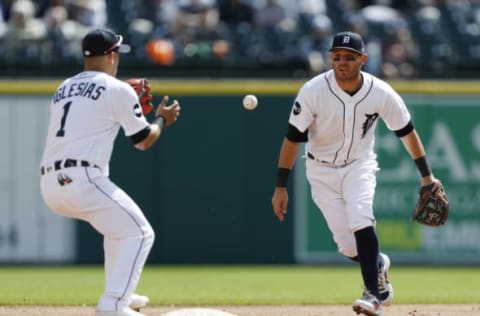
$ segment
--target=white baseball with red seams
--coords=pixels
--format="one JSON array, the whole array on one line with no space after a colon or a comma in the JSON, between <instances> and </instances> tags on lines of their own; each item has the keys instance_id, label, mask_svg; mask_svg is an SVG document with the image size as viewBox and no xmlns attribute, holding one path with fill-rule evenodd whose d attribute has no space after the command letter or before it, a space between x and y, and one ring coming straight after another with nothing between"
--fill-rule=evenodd
<instances>
[{"instance_id":1,"label":"white baseball with red seams","mask_svg":"<svg viewBox=\"0 0 480 316\"><path fill-rule=\"evenodd\" d=\"M252 110L256 108L258 104L258 100L256 96L252 94L248 94L246 95L245 95L242 102L245 109L250 110Z\"/></svg>"}]
</instances>

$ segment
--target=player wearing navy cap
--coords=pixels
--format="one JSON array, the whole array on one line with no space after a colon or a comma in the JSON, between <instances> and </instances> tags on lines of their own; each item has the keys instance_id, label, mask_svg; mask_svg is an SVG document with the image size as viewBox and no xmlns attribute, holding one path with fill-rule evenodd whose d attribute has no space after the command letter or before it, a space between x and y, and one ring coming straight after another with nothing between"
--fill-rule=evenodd
<instances>
[{"instance_id":1,"label":"player wearing navy cap","mask_svg":"<svg viewBox=\"0 0 480 316\"><path fill-rule=\"evenodd\" d=\"M99 300L96 312L97 316L138 316L144 315L134 310L144 306L148 302L148 298L134 293L140 278L142 270L154 241L154 231L138 205L120 188L109 179L109 164L115 139L121 127L137 149L144 150L149 149L157 140L165 127L175 123L180 112L180 106L176 101L167 107L168 97L164 97L156 109L154 122L149 123L142 112L137 94L129 84L115 78L119 63L120 53L130 52L130 47L123 43L123 37L108 30L94 30L86 35L83 40L82 50L84 58L84 70L62 82L53 96L50 107L50 122L40 170L41 176L40 183L41 193L47 205L57 214L86 221L104 237L105 269L105 290Z\"/></svg>"},{"instance_id":2,"label":"player wearing navy cap","mask_svg":"<svg viewBox=\"0 0 480 316\"><path fill-rule=\"evenodd\" d=\"M361 70L368 57L365 51L365 45L360 35L352 32L341 32L334 36L330 51L330 56L333 68L313 78L304 84L296 96L290 115L288 129L279 154L277 180L272 200L273 211L280 221L284 220L288 204L287 182L290 171L294 165L301 143L305 141L306 175L311 188L312 199L321 211L333 236L339 252L355 261L359 262L364 285L364 292L361 298L353 302L353 310L364 315L379 316L382 312L381 306L390 304L393 297L393 288L387 275L390 264L390 258L381 252L375 229L376 223L373 210L373 204L378 166L374 149L374 133L379 117L401 139L406 149L420 170L422 186L436 182L427 163L423 145L414 128L411 116L402 98L385 82Z\"/></svg>"}]
</instances>

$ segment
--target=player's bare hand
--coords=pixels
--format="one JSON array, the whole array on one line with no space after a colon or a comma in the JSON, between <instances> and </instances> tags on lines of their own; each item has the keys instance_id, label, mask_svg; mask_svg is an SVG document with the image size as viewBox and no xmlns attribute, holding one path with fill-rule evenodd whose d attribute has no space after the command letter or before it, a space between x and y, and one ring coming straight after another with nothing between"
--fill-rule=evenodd
<instances>
[{"instance_id":1,"label":"player's bare hand","mask_svg":"<svg viewBox=\"0 0 480 316\"><path fill-rule=\"evenodd\" d=\"M167 106L169 98L168 96L164 96L157 108L155 114L156 117L163 116L165 119L165 126L169 126L176 122L180 116L180 112L181 108L179 102L176 100L173 101L173 103Z\"/></svg>"},{"instance_id":2,"label":"player's bare hand","mask_svg":"<svg viewBox=\"0 0 480 316\"><path fill-rule=\"evenodd\" d=\"M280 221L284 221L284 217L287 212L288 202L288 193L286 188L282 187L276 187L272 198L272 204L274 213L276 216Z\"/></svg>"},{"instance_id":3,"label":"player's bare hand","mask_svg":"<svg viewBox=\"0 0 480 316\"><path fill-rule=\"evenodd\" d=\"M422 186L431 184L437 180L438 179L435 179L433 175L429 175L427 176L422 178L421 180L421 184Z\"/></svg>"},{"instance_id":4,"label":"player's bare hand","mask_svg":"<svg viewBox=\"0 0 480 316\"><path fill-rule=\"evenodd\" d=\"M421 181L421 187L424 187L430 185L435 182L440 182L441 184L441 181L437 179L432 175L428 175L430 176L423 177ZM445 194L440 190L436 193L437 198L440 199L443 204L448 204L448 201Z\"/></svg>"}]
</instances>

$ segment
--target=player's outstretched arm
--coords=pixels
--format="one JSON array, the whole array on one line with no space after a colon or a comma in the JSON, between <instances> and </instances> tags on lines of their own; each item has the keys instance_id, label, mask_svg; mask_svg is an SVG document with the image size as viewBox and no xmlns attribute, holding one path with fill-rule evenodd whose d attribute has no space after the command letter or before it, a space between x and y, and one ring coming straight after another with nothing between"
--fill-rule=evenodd
<instances>
[{"instance_id":1,"label":"player's outstretched arm","mask_svg":"<svg viewBox=\"0 0 480 316\"><path fill-rule=\"evenodd\" d=\"M415 162L421 175L422 179L417 202L412 215L412 220L416 221L421 224L433 227L443 226L447 221L449 213L449 202L445 190L441 181L435 178L428 164L422 142L414 129L410 133L401 138L407 150Z\"/></svg>"},{"instance_id":2,"label":"player's outstretched arm","mask_svg":"<svg viewBox=\"0 0 480 316\"><path fill-rule=\"evenodd\" d=\"M285 187L276 187L272 198L272 204L275 216L281 221L284 221L284 217L287 212L288 202L288 195L287 188Z\"/></svg>"},{"instance_id":3,"label":"player's outstretched arm","mask_svg":"<svg viewBox=\"0 0 480 316\"><path fill-rule=\"evenodd\" d=\"M277 180L274 192L272 199L272 205L275 216L281 221L284 221L284 215L286 214L288 205L288 197L287 184L288 178L290 171L293 167L300 147L300 143L293 142L285 138L282 144L279 157Z\"/></svg>"},{"instance_id":4,"label":"player's outstretched arm","mask_svg":"<svg viewBox=\"0 0 480 316\"><path fill-rule=\"evenodd\" d=\"M406 149L411 157L416 163L420 171L422 177L421 182L421 186L429 185L435 181L433 174L428 166L426 159L426 153L422 142L418 134L414 128L411 132L401 138L402 141Z\"/></svg>"},{"instance_id":5,"label":"player's outstretched arm","mask_svg":"<svg viewBox=\"0 0 480 316\"><path fill-rule=\"evenodd\" d=\"M147 137L142 141L134 145L138 150L146 150L150 148L157 140L160 136L164 128L171 125L177 121L180 114L181 107L178 101L176 100L171 104L167 106L169 98L168 96L164 96L162 100L158 106L155 112L155 118L150 125L150 131Z\"/></svg>"}]
</instances>

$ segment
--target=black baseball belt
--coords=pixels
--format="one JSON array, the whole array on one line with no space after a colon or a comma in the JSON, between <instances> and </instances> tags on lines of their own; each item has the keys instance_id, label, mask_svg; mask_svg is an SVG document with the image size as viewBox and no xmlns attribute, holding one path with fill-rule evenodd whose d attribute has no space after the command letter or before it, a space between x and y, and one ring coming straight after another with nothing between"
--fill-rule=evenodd
<instances>
[{"instance_id":1,"label":"black baseball belt","mask_svg":"<svg viewBox=\"0 0 480 316\"><path fill-rule=\"evenodd\" d=\"M53 165L54 166L41 166L40 171L41 175L43 175L50 172L72 167L93 167L101 169L95 164L93 164L85 160L79 160L73 159L67 158L69 159L60 160L56 160Z\"/></svg>"},{"instance_id":2,"label":"black baseball belt","mask_svg":"<svg viewBox=\"0 0 480 316\"><path fill-rule=\"evenodd\" d=\"M343 164L333 164L327 161L319 159L312 154L313 153L307 152L307 156L308 158L324 165L328 167L335 168L343 168L351 164L357 160L355 159L349 161L347 161Z\"/></svg>"}]
</instances>

